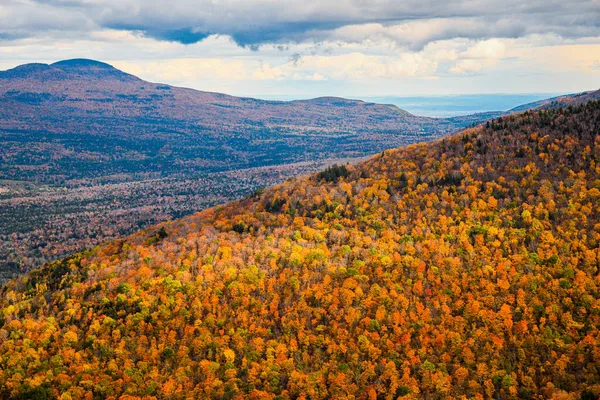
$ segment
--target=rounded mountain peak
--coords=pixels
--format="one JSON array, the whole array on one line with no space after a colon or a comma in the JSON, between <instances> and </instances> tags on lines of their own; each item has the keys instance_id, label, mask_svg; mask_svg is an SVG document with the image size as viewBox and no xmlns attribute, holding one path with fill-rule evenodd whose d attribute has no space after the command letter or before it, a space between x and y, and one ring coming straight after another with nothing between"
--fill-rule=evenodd
<instances>
[{"instance_id":1,"label":"rounded mountain peak","mask_svg":"<svg viewBox=\"0 0 600 400\"><path fill-rule=\"evenodd\" d=\"M123 81L134 81L139 80L139 78L121 71L106 63L88 59L71 59L57 62L49 65L40 63L25 64L6 71L0 71L0 79L28 79L44 81L79 79L93 80L100 79L109 79Z\"/></svg>"},{"instance_id":2,"label":"rounded mountain peak","mask_svg":"<svg viewBox=\"0 0 600 400\"><path fill-rule=\"evenodd\" d=\"M63 69L72 68L78 69L81 68L86 69L91 68L106 69L110 69L114 70L114 67L106 63L94 60L81 58L72 59L59 61L52 64L51 66Z\"/></svg>"},{"instance_id":3,"label":"rounded mountain peak","mask_svg":"<svg viewBox=\"0 0 600 400\"><path fill-rule=\"evenodd\" d=\"M49 80L64 79L67 74L62 70L54 68L46 64L40 63L31 63L18 66L12 69L4 71L0 71L0 79L28 79Z\"/></svg>"},{"instance_id":4,"label":"rounded mountain peak","mask_svg":"<svg viewBox=\"0 0 600 400\"><path fill-rule=\"evenodd\" d=\"M52 64L49 66L56 68L71 74L74 74L88 78L113 78L121 80L129 80L138 79L133 76L117 69L111 65L103 62L89 59L78 58L76 59L72 59L60 61Z\"/></svg>"}]
</instances>

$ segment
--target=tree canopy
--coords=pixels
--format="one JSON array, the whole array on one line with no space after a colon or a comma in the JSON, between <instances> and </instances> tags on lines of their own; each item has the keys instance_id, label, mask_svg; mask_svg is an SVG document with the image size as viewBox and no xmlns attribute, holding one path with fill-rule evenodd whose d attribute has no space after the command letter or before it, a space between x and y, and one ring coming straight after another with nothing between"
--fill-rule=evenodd
<instances>
[{"instance_id":1,"label":"tree canopy","mask_svg":"<svg viewBox=\"0 0 600 400\"><path fill-rule=\"evenodd\" d=\"M0 296L0 398L119 398L318 399L341 398L374 399L418 398L587 399L600 395L600 102L591 102L583 106L513 115L433 142L389 150L355 166L350 165L335 179L299 178L237 202L228 203L49 264L3 287Z\"/></svg>"}]
</instances>

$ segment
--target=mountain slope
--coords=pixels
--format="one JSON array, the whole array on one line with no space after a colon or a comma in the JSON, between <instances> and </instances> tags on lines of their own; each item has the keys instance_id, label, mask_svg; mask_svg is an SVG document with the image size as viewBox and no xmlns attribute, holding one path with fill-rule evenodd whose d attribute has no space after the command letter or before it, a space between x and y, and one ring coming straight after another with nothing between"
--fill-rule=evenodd
<instances>
[{"instance_id":1,"label":"mountain slope","mask_svg":"<svg viewBox=\"0 0 600 400\"><path fill-rule=\"evenodd\" d=\"M390 150L354 166L328 168L320 174L302 177L241 200L162 225L49 265L7 285L0 295L0 397L61 396L70 398L122 396L169 398L393 398L406 395L415 398L593 398L600 393L600 248L600 103L592 102L568 109L532 112L506 117L434 142Z\"/></svg>"},{"instance_id":2,"label":"mountain slope","mask_svg":"<svg viewBox=\"0 0 600 400\"><path fill-rule=\"evenodd\" d=\"M547 110L552 108L567 107L571 105L581 105L593 100L600 100L600 89L595 91L591 91L555 97L538 101L536 102L525 104L510 110L510 112L520 112L532 109L543 109Z\"/></svg>"},{"instance_id":3,"label":"mountain slope","mask_svg":"<svg viewBox=\"0 0 600 400\"><path fill-rule=\"evenodd\" d=\"M337 157L362 156L399 144L434 137L461 127L460 122L418 117L392 106L335 98L323 98L303 101L279 102L236 97L146 82L103 63L90 60L68 60L49 65L41 64L26 65L0 73L0 137L5 145L1 153L0 174L5 179L32 179L49 183L124 173L174 173L183 168L194 171L227 170L327 158L335 152ZM35 162L26 160L33 149L37 156Z\"/></svg>"},{"instance_id":4,"label":"mountain slope","mask_svg":"<svg viewBox=\"0 0 600 400\"><path fill-rule=\"evenodd\" d=\"M482 121L483 117L446 120L419 117L393 106L329 97L301 101L283 102L241 98L147 82L98 61L76 59L50 64L28 64L0 73L0 284L5 275L26 270L113 238L126 236L146 226L185 215L228 200L245 196L257 188L282 182L288 177L317 170L335 161L355 160L399 145L432 139L465 126Z\"/></svg>"}]
</instances>

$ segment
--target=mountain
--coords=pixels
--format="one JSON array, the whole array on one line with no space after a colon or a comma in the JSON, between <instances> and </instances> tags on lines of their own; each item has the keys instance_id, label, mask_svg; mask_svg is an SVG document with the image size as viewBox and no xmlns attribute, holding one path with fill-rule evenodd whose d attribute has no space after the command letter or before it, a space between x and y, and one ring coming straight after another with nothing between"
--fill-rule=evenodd
<instances>
[{"instance_id":1,"label":"mountain","mask_svg":"<svg viewBox=\"0 0 600 400\"><path fill-rule=\"evenodd\" d=\"M600 90L594 90L596 91L591 91L574 94L565 95L542 100L536 102L525 104L510 110L510 112L520 112L532 109L549 109L563 107L567 107L571 105L578 105L586 103L593 100L600 100Z\"/></svg>"},{"instance_id":2,"label":"mountain","mask_svg":"<svg viewBox=\"0 0 600 400\"><path fill-rule=\"evenodd\" d=\"M137 233L48 265L6 285L0 293L0 398L104 398L124 396L142 398L359 398L388 399L397 398L597 398L600 393L600 283L599 278L600 242L600 102L593 102L564 109L532 111L510 116L431 142L388 150L355 165L332 166L317 174L300 177L242 199Z\"/></svg>"},{"instance_id":3,"label":"mountain","mask_svg":"<svg viewBox=\"0 0 600 400\"><path fill-rule=\"evenodd\" d=\"M146 82L103 63L89 60L68 60L49 65L40 64L26 65L0 73L0 112L3 141L8 144L0 171L5 178L16 179L26 178L49 183L61 183L69 180L126 173L175 173L184 168L189 171L217 171L295 162L330 157L332 153L356 156L363 156L395 143L414 141L416 137L432 137L456 129L459 125L411 115L397 107L337 98L321 98L307 101L273 102L191 90ZM37 162L25 163L23 159L31 147L42 147ZM357 146L368 134L370 139L366 146Z\"/></svg>"},{"instance_id":4,"label":"mountain","mask_svg":"<svg viewBox=\"0 0 600 400\"><path fill-rule=\"evenodd\" d=\"M287 102L241 98L147 82L104 63L90 60L77 59L48 64L28 64L0 73L0 276L28 269L115 237L126 236L144 227L188 214L231 199L243 197L258 188L275 184L300 173L313 172L331 163L355 160L392 147L435 138L468 125L480 122L483 117L446 120L419 117L393 106L331 97Z\"/></svg>"},{"instance_id":5,"label":"mountain","mask_svg":"<svg viewBox=\"0 0 600 400\"><path fill-rule=\"evenodd\" d=\"M49 65L31 64L0 72L0 128L5 149L1 154L0 174L6 179L25 179L48 183L65 183L73 180L123 174L146 173L174 174L182 171L220 171L343 156L365 156L386 148L439 136L462 127L462 122L418 117L394 106L331 97L289 102L265 101L180 88L147 82L118 70L107 64L90 60L68 60ZM28 160L34 151L35 161Z\"/></svg>"},{"instance_id":6,"label":"mountain","mask_svg":"<svg viewBox=\"0 0 600 400\"><path fill-rule=\"evenodd\" d=\"M71 59L57 62L51 65L38 63L27 64L5 71L0 71L0 79L6 81L22 80L31 82L36 81L49 82L66 81L76 79L89 79L93 80L104 79L134 82L140 80L133 76L120 71L108 64L98 61L83 59ZM9 82L8 85L12 86L16 82Z\"/></svg>"}]
</instances>

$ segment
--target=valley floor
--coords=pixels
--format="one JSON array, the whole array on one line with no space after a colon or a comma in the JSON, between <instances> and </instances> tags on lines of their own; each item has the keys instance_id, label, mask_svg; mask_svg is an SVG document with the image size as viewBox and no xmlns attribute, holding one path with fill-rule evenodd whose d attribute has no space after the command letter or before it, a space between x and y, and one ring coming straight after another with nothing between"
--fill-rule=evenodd
<instances>
[{"instance_id":1,"label":"valley floor","mask_svg":"<svg viewBox=\"0 0 600 400\"><path fill-rule=\"evenodd\" d=\"M360 159L330 159L325 160L237 170L200 176L177 176L165 178L132 179L128 177L120 177L125 181L114 183L97 183L68 187L39 184L23 181L0 180L0 282L4 282L17 273L40 266L45 263L94 246L110 239L126 236L146 227L165 221L181 217L233 199L241 198L262 187L275 185L295 176L317 171L329 164L352 162Z\"/></svg>"}]
</instances>

